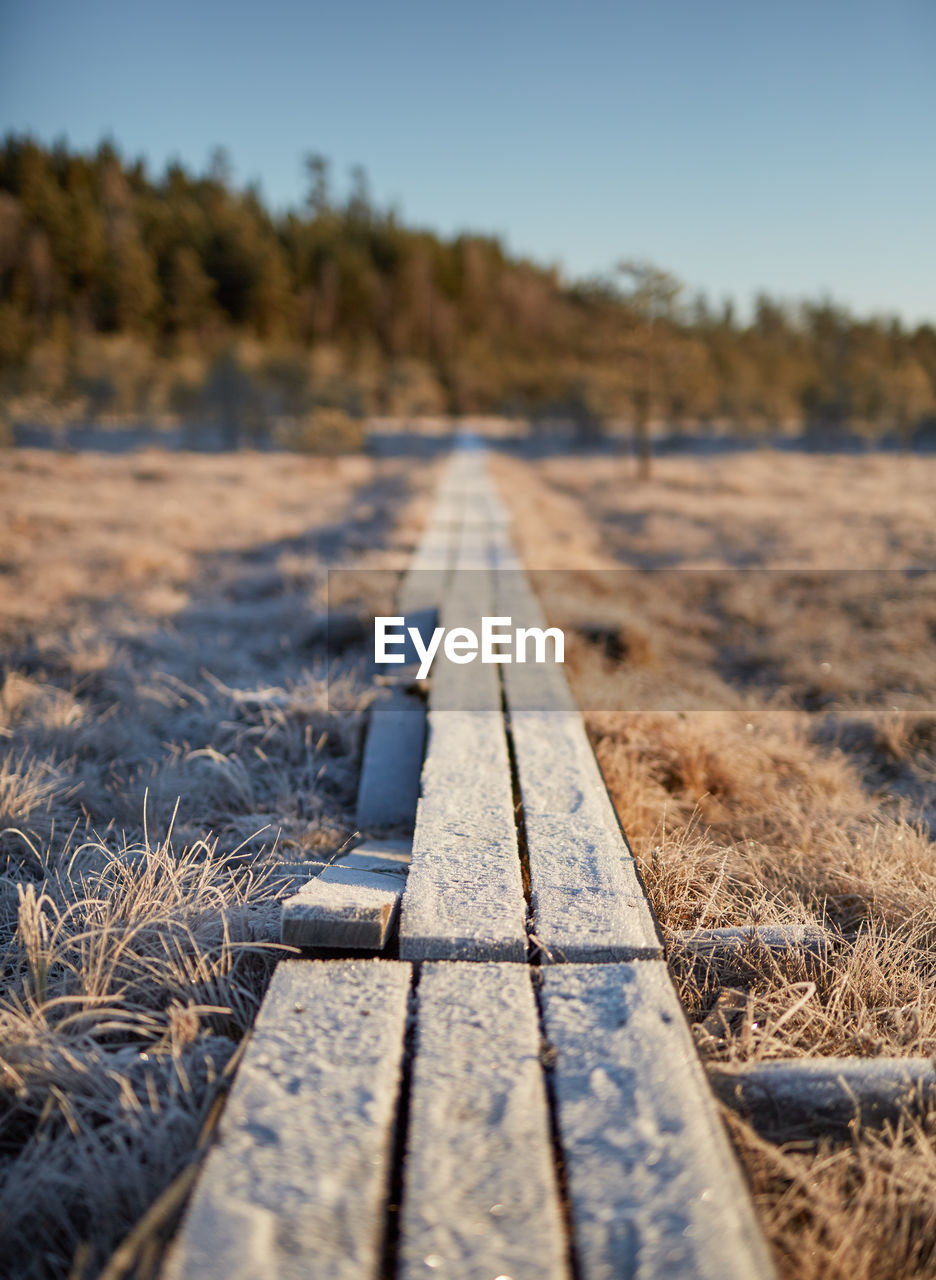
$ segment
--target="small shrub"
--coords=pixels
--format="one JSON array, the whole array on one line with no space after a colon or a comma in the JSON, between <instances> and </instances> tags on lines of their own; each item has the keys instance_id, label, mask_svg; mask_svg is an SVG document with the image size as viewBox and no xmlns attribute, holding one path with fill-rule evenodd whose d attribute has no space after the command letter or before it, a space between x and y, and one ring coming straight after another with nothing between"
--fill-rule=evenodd
<instances>
[{"instance_id":1,"label":"small shrub","mask_svg":"<svg viewBox=\"0 0 936 1280\"><path fill-rule=\"evenodd\" d=\"M280 442L287 448L302 453L330 455L359 452L365 447L366 434L363 420L354 416L342 409L323 406L300 418L294 419L282 431Z\"/></svg>"}]
</instances>

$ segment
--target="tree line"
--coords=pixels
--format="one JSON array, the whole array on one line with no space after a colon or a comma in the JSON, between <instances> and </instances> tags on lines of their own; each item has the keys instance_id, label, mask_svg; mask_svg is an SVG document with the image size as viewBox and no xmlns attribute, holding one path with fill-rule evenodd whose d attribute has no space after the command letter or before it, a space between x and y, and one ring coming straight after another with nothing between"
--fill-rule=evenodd
<instances>
[{"instance_id":1,"label":"tree line","mask_svg":"<svg viewBox=\"0 0 936 1280\"><path fill-rule=\"evenodd\" d=\"M858 318L828 301L785 304L763 295L743 323L728 304L715 307L702 296L690 300L674 277L642 263L626 263L604 278L569 282L555 270L509 253L497 237L471 234L446 237L409 225L373 200L361 169L339 194L325 158L308 156L303 206L276 213L253 185L237 186L223 150L198 174L175 162L157 176L106 141L89 153L9 134L0 145L0 395L9 404L79 405L86 414L129 413L196 415L208 404L236 401L256 414L301 414L322 405L348 413L510 413L536 418L571 416L585 432L612 418L689 430L717 425L744 431L844 429L909 436L936 414L936 329L930 324L909 328L892 318Z\"/></svg>"}]
</instances>

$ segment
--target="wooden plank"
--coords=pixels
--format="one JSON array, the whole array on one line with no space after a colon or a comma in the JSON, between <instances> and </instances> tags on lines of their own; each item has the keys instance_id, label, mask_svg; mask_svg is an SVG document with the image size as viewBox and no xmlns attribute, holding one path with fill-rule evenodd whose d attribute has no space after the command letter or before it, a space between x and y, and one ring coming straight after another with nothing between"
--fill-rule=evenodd
<instances>
[{"instance_id":1,"label":"wooden plank","mask_svg":"<svg viewBox=\"0 0 936 1280\"><path fill-rule=\"evenodd\" d=\"M393 1128L399 1088L411 971L406 963L366 960L326 962L291 960L278 965L222 1119L218 1144L209 1155L166 1269L165 1280L230 1280L230 1276L306 1280L311 1276L328 1276L340 1280L374 1280L380 1273Z\"/></svg>"},{"instance_id":2,"label":"wooden plank","mask_svg":"<svg viewBox=\"0 0 936 1280\"><path fill-rule=\"evenodd\" d=\"M746 1188L723 1129L665 964L657 960L629 964L559 965L542 968L542 1000L546 1033L554 1060L551 1079L573 1222L577 1267L581 1280L606 1280L623 1275L640 1280L699 1277L708 1280L755 1280L775 1273Z\"/></svg>"},{"instance_id":3,"label":"wooden plank","mask_svg":"<svg viewBox=\"0 0 936 1280\"><path fill-rule=\"evenodd\" d=\"M521 563L515 551L511 534L509 521L506 517L503 521L492 524L489 530L490 561L492 568L502 573L515 573L521 571ZM510 597L514 594L510 592L506 603L512 604ZM499 596L495 586L495 599Z\"/></svg>"},{"instance_id":4,"label":"wooden plank","mask_svg":"<svg viewBox=\"0 0 936 1280\"><path fill-rule=\"evenodd\" d=\"M700 965L740 963L750 965L761 964L769 956L778 960L800 958L808 962L827 959L835 939L829 932L813 925L776 925L737 926L679 931L671 935L670 947L686 954Z\"/></svg>"},{"instance_id":5,"label":"wooden plank","mask_svg":"<svg viewBox=\"0 0 936 1280\"><path fill-rule=\"evenodd\" d=\"M413 842L413 856L402 905L399 954L407 959L524 960L526 956L525 906L513 808L507 747L500 712L430 711L428 747Z\"/></svg>"},{"instance_id":6,"label":"wooden plank","mask_svg":"<svg viewBox=\"0 0 936 1280\"><path fill-rule=\"evenodd\" d=\"M566 1280L568 1270L539 1050L540 1036L529 970L515 965L479 964L472 965L428 964L422 968L417 995L417 1042L411 1089L405 1182L398 1255L400 1280L408 1280L434 1273L463 1280L487 1280L508 1276L515 1280Z\"/></svg>"},{"instance_id":7,"label":"wooden plank","mask_svg":"<svg viewBox=\"0 0 936 1280\"><path fill-rule=\"evenodd\" d=\"M463 520L459 534L455 564L455 572L463 574L472 570L489 570L489 538L487 526L484 521L473 522L466 516Z\"/></svg>"},{"instance_id":8,"label":"wooden plank","mask_svg":"<svg viewBox=\"0 0 936 1280\"><path fill-rule=\"evenodd\" d=\"M287 945L318 948L325 947L349 950L381 950L387 945L395 929L406 873L405 865L389 862L376 870L338 864L327 867L320 875L303 886L282 904L281 941Z\"/></svg>"},{"instance_id":9,"label":"wooden plank","mask_svg":"<svg viewBox=\"0 0 936 1280\"><path fill-rule=\"evenodd\" d=\"M330 865L369 871L400 871L405 875L411 860L411 840L387 840L365 839L348 852L334 859Z\"/></svg>"},{"instance_id":10,"label":"wooden plank","mask_svg":"<svg viewBox=\"0 0 936 1280\"><path fill-rule=\"evenodd\" d=\"M547 960L558 962L599 962L662 956L662 943L652 911L618 822L579 714L542 711L511 712L510 727L523 810L530 879L533 933Z\"/></svg>"},{"instance_id":11,"label":"wooden plank","mask_svg":"<svg viewBox=\"0 0 936 1280\"><path fill-rule=\"evenodd\" d=\"M432 666L429 705L432 712L454 711L461 712L472 710L487 713L500 719L502 737L506 741L498 666L477 661L466 664L452 663L440 652ZM457 627L466 626L477 632L483 616L491 614L489 574L483 570L468 570L455 573L452 586L441 611L441 623L447 631Z\"/></svg>"},{"instance_id":12,"label":"wooden plank","mask_svg":"<svg viewBox=\"0 0 936 1280\"><path fill-rule=\"evenodd\" d=\"M357 799L356 824L361 831L370 832L393 827L412 828L419 792L419 778L425 743L425 706L422 699L397 688L387 702L373 709L368 726ZM425 639L436 624L439 605L447 589L461 526L461 503L440 487L436 502L398 591L397 607L405 620L404 627L418 626ZM384 670L393 676L403 671L406 664L388 664ZM412 663L416 656L411 644L403 653L407 663Z\"/></svg>"},{"instance_id":13,"label":"wooden plank","mask_svg":"<svg viewBox=\"0 0 936 1280\"><path fill-rule=\"evenodd\" d=\"M356 824L361 831L370 832L397 827L410 828L415 820L426 731L426 708L421 699L400 689L394 689L385 704L374 708L371 714L365 746L357 799Z\"/></svg>"},{"instance_id":14,"label":"wooden plank","mask_svg":"<svg viewBox=\"0 0 936 1280\"><path fill-rule=\"evenodd\" d=\"M217 1198L209 1198L190 1214L193 1228L176 1248L161 1274L163 1280L175 1280L182 1277L222 1277L226 1280L270 1280L276 1250L277 1218L270 1210L248 1203L223 1203Z\"/></svg>"},{"instance_id":15,"label":"wooden plank","mask_svg":"<svg viewBox=\"0 0 936 1280\"><path fill-rule=\"evenodd\" d=\"M320 874L328 864L323 861L314 861L282 863L276 864L269 871L261 864L258 869L262 875L268 875L269 882L282 897L294 892Z\"/></svg>"},{"instance_id":16,"label":"wooden plank","mask_svg":"<svg viewBox=\"0 0 936 1280\"><path fill-rule=\"evenodd\" d=\"M662 941L618 819L560 664L507 663L501 667L508 722L523 812L530 881L533 939L545 960L557 962L601 962L660 957L663 953ZM525 572L500 570L495 576L494 596L499 613L512 618L514 626L546 628L547 624Z\"/></svg>"},{"instance_id":17,"label":"wooden plank","mask_svg":"<svg viewBox=\"0 0 936 1280\"><path fill-rule=\"evenodd\" d=\"M324 870L327 864L321 861L308 861L297 863L280 863L271 865L258 862L256 870L267 888L272 891L272 896L244 903L234 910L234 914L241 917L249 931L249 936L255 940L275 944L281 941L282 902L299 891Z\"/></svg>"},{"instance_id":18,"label":"wooden plank","mask_svg":"<svg viewBox=\"0 0 936 1280\"><path fill-rule=\"evenodd\" d=\"M437 660L432 675L427 745L413 845L411 869L403 899L400 932L400 955L415 960L524 960L527 952L526 911L516 831L510 766L497 665L460 665ZM442 625L479 627L481 617L492 612L493 576L487 564L487 535L463 524L455 568L441 614Z\"/></svg>"},{"instance_id":19,"label":"wooden plank","mask_svg":"<svg viewBox=\"0 0 936 1280\"><path fill-rule=\"evenodd\" d=\"M382 950L393 936L402 892L410 860L410 841L367 840L319 869L315 884L308 877L282 905L280 940L289 945L308 947L338 947L349 950Z\"/></svg>"},{"instance_id":20,"label":"wooden plank","mask_svg":"<svg viewBox=\"0 0 936 1280\"><path fill-rule=\"evenodd\" d=\"M565 676L563 666L553 661L553 642L549 639L546 652L549 661L541 663L530 660L501 665L503 692L510 720L521 711L547 712L554 715L565 714L578 719L580 715ZM511 618L513 627L548 629L548 623L543 617L523 571L499 569L494 576L494 601L496 613Z\"/></svg>"},{"instance_id":21,"label":"wooden plank","mask_svg":"<svg viewBox=\"0 0 936 1280\"><path fill-rule=\"evenodd\" d=\"M816 1140L824 1134L842 1139L854 1136L859 1129L881 1127L886 1123L896 1124L903 1115L921 1120L931 1111L936 1100L936 1071L929 1058L845 1058L776 1061L709 1068L709 1082L721 1100L748 1119L762 1135L773 1141Z\"/></svg>"}]
</instances>

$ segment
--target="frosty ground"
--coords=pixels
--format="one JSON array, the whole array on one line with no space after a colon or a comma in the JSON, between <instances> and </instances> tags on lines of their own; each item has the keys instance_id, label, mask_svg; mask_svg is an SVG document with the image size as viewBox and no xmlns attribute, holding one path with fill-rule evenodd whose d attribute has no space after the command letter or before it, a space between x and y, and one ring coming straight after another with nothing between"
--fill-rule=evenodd
<instances>
[{"instance_id":1,"label":"frosty ground","mask_svg":"<svg viewBox=\"0 0 936 1280\"><path fill-rule=\"evenodd\" d=\"M371 693L364 672L365 627L349 626L326 699L326 566L383 567L404 564L422 517L433 468L359 457L316 459L274 454L106 456L23 451L3 455L0 471L0 641L4 653L0 697L0 1210L6 1244L0 1271L21 1277L98 1275L116 1247L148 1212L131 1258L141 1276L155 1265L161 1218L177 1209L194 1155L210 1134L242 1035L249 1028L273 961L276 907L269 875L279 859L298 861L337 849L352 832L362 722ZM117 1255L108 1274L122 1274L128 1263Z\"/></svg>"},{"instance_id":2,"label":"frosty ground","mask_svg":"<svg viewBox=\"0 0 936 1280\"><path fill-rule=\"evenodd\" d=\"M931 1056L936 1052L934 783L936 742L933 575L882 574L880 599L851 599L853 578L817 570L936 568L935 459L893 455L817 456L763 450L734 456L660 458L649 483L636 483L632 461L622 458L497 458L495 470L512 505L517 543L547 608L548 620L567 631L567 668L615 803L668 942L670 963L704 1059L716 1063L837 1054ZM792 1278L930 1276L936 1257L936 1145L930 1125L905 1124L897 1133L861 1133L849 1144L766 1144L750 1127L726 1115L784 1274ZM822 964L782 962L763 955L701 971L675 939L685 928L805 922L826 932L831 946ZM842 617L872 641L854 645L848 663L824 662ZM780 610L775 580L759 570L786 570Z\"/></svg>"}]
</instances>

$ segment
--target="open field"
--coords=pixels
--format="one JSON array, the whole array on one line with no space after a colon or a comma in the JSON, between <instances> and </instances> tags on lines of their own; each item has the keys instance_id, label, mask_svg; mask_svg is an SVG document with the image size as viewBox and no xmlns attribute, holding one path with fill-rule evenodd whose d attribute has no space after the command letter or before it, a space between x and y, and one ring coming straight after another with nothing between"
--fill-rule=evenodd
<instances>
[{"instance_id":1,"label":"open field","mask_svg":"<svg viewBox=\"0 0 936 1280\"><path fill-rule=\"evenodd\" d=\"M364 715L371 696L361 662L368 629L351 621L326 700L325 566L399 568L418 536L437 468L407 459L306 459L283 455L62 455L25 451L5 455L0 470L0 644L0 940L5 974L0 1013L0 1211L13 1244L3 1265L19 1277L154 1275L161 1244L206 1149L277 952L277 864L328 855L351 836ZM936 460L890 456L812 457L764 452L731 457L659 459L652 482L635 484L630 460L583 454L534 460L503 452L489 466L514 514L513 538L552 620L567 631L567 670L668 945L669 964L704 1061L721 1064L822 1056L936 1056L933 817L936 605L925 574L909 578L896 570L936 566L936 524L930 515ZM724 1114L786 1276L913 1277L932 1274L936 1251L936 1149L929 1120L840 1142L770 1143L728 1111ZM826 939L820 956L787 958L753 948L700 965L678 935L689 928L804 923ZM871 581L824 570L894 570ZM131 1230L133 1249L112 1254Z\"/></svg>"},{"instance_id":2,"label":"open field","mask_svg":"<svg viewBox=\"0 0 936 1280\"><path fill-rule=\"evenodd\" d=\"M936 1054L933 805L935 720L932 707L934 610L931 591L903 592L898 575L884 579L874 644L854 646L849 664L822 663L833 623L849 600L840 575L816 576L778 601L766 575L679 573L688 568L893 569L936 565L936 524L931 509L936 463L912 457L821 458L764 453L734 457L659 460L652 481L637 485L628 459L555 458L533 464L503 456L491 464L513 506L516 538L528 567L576 572L533 574L550 619L568 629L567 669L653 904L670 944L670 963L704 1060L727 1063L803 1056ZM936 1147L929 1124L882 1135L862 1134L851 1144L768 1144L732 1115L731 1130L786 1276L894 1277L931 1275L936 1258ZM700 968L674 938L687 928L798 922L824 930L830 946L821 961L791 963L758 952ZM913 685L896 710L875 693ZM650 578L606 572L622 566L667 570Z\"/></svg>"},{"instance_id":3,"label":"open field","mask_svg":"<svg viewBox=\"0 0 936 1280\"><path fill-rule=\"evenodd\" d=\"M398 566L422 520L432 470L360 457L316 460L279 454L78 456L22 451L0 458L0 604L3 676L0 688L0 1198L5 1244L1 1272L22 1277L94 1275L166 1187L144 1231L156 1231L190 1184L191 1158L211 1134L242 1035L251 1024L275 954L279 910L271 874L279 859L299 861L337 849L352 833L363 712L370 696L359 661L364 633L352 633L326 702L325 566ZM135 1255L142 1275L153 1262L145 1247ZM106 1274L124 1274L119 1256Z\"/></svg>"}]
</instances>

